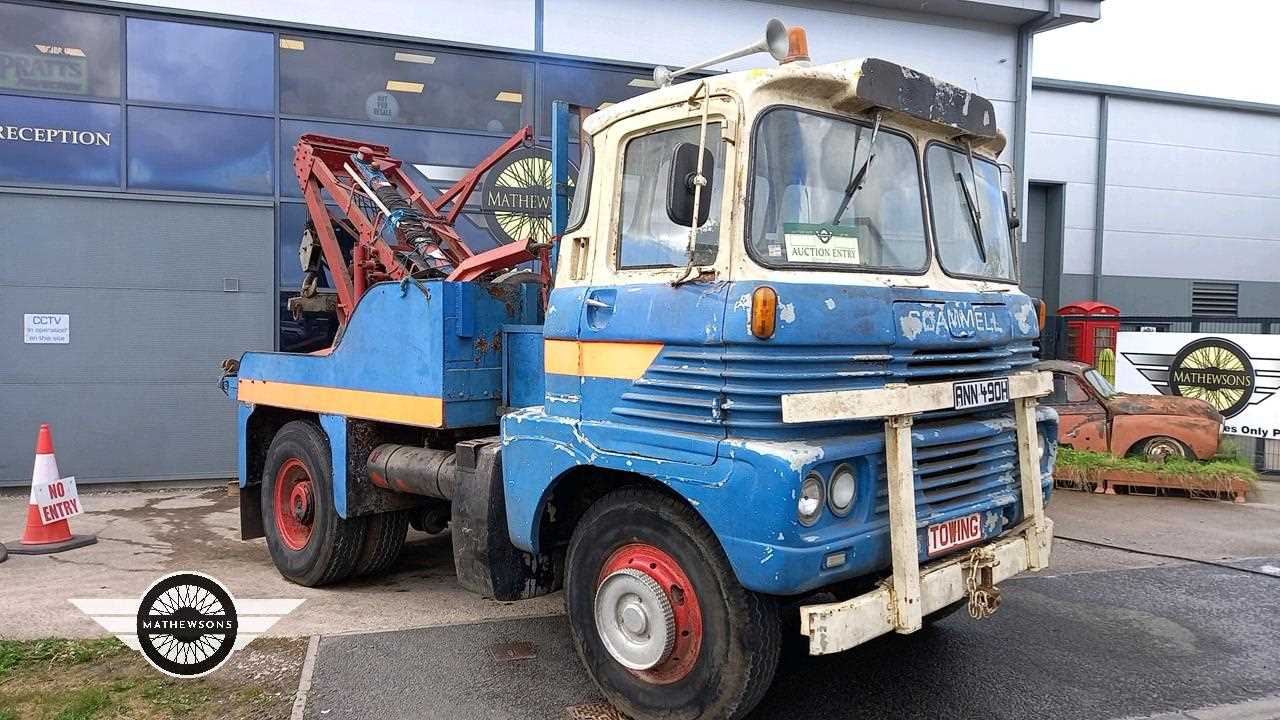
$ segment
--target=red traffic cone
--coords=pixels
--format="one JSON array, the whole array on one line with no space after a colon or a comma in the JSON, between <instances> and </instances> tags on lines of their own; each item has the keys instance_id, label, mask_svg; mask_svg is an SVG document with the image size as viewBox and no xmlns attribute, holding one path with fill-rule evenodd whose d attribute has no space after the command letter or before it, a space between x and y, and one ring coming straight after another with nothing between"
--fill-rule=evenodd
<instances>
[{"instance_id":1,"label":"red traffic cone","mask_svg":"<svg viewBox=\"0 0 1280 720\"><path fill-rule=\"evenodd\" d=\"M61 479L57 468L51 432L48 424L42 424L39 432L25 532L20 540L7 542L8 552L15 555L55 553L96 543L98 538L93 535L72 535L67 517L80 513L79 500L73 478Z\"/></svg>"}]
</instances>

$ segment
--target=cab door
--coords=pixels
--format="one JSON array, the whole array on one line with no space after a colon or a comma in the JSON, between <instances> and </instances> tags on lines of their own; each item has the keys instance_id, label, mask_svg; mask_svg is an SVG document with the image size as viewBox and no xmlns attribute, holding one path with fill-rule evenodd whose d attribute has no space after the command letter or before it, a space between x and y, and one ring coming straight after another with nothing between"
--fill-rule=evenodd
<instances>
[{"instance_id":1,"label":"cab door","mask_svg":"<svg viewBox=\"0 0 1280 720\"><path fill-rule=\"evenodd\" d=\"M702 102L655 110L618 123L608 129L613 169L607 207L599 207L600 228L608 227L607 233L597 237L589 286L584 297L579 333L583 379L581 409L583 435L597 446L608 451L701 464L713 463L724 428L721 417L723 380L720 372L727 284L719 281L728 265L731 209L723 201L723 189L733 170L736 103L713 96L704 120ZM702 192L711 192L706 218L694 230L673 220L668 196L673 170L681 168L680 153L692 158L690 145L705 149Z\"/></svg>"},{"instance_id":2,"label":"cab door","mask_svg":"<svg viewBox=\"0 0 1280 720\"><path fill-rule=\"evenodd\" d=\"M1104 407L1084 386L1080 379L1072 375L1054 373L1055 397L1062 397L1061 403L1058 407L1060 418L1060 442L1076 449L1107 453L1109 447L1107 414Z\"/></svg>"}]
</instances>

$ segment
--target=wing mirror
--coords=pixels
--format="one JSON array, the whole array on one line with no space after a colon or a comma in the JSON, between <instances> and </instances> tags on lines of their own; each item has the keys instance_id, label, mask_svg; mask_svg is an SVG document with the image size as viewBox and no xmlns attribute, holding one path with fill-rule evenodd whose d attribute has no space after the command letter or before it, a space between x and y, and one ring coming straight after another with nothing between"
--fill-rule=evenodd
<instances>
[{"instance_id":1,"label":"wing mirror","mask_svg":"<svg viewBox=\"0 0 1280 720\"><path fill-rule=\"evenodd\" d=\"M703 148L701 152L701 175L706 180L699 195L695 224L694 200L695 196L695 181L698 177L699 147L692 143L681 143L674 150L668 181L667 200L667 213L670 220L677 225L700 227L707 221L710 210L715 161L711 149Z\"/></svg>"},{"instance_id":2,"label":"wing mirror","mask_svg":"<svg viewBox=\"0 0 1280 720\"><path fill-rule=\"evenodd\" d=\"M1011 232L1020 227L1021 222L1010 202L1010 197L1008 191L1003 191L1005 209L1008 226Z\"/></svg>"}]
</instances>

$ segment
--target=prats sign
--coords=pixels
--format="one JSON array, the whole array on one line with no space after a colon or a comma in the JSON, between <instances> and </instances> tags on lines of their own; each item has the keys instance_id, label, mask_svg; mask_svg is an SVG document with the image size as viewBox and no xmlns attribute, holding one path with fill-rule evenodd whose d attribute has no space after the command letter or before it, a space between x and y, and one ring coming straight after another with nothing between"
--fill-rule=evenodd
<instances>
[{"instance_id":1,"label":"prats sign","mask_svg":"<svg viewBox=\"0 0 1280 720\"><path fill-rule=\"evenodd\" d=\"M38 44L33 46L37 53L0 52L0 88L31 91L87 94L89 90L89 65L83 51L77 48Z\"/></svg>"}]
</instances>

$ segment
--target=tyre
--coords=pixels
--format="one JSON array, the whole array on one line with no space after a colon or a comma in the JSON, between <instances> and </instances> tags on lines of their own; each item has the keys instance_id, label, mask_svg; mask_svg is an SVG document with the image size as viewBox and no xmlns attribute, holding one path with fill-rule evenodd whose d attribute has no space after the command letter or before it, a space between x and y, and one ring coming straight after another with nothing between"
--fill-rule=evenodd
<instances>
[{"instance_id":1,"label":"tyre","mask_svg":"<svg viewBox=\"0 0 1280 720\"><path fill-rule=\"evenodd\" d=\"M262 480L261 503L266 542L273 561L281 575L292 582L311 587L333 583L349 577L355 567L364 537L366 521L363 517L342 519L334 508L333 479L328 441L319 427L307 421L291 421L276 433L268 450Z\"/></svg>"},{"instance_id":2,"label":"tyre","mask_svg":"<svg viewBox=\"0 0 1280 720\"><path fill-rule=\"evenodd\" d=\"M1191 451L1181 442L1173 438L1165 436L1157 436L1144 440L1139 447L1138 454L1145 460L1161 464L1170 459L1187 459L1193 456Z\"/></svg>"},{"instance_id":3,"label":"tyre","mask_svg":"<svg viewBox=\"0 0 1280 720\"><path fill-rule=\"evenodd\" d=\"M667 495L644 489L621 489L606 495L590 507L573 532L566 563L566 605L575 646L587 670L605 697L627 716L638 719L741 718L763 698L776 670L781 642L781 614L777 599L746 590L739 584L714 534L691 509Z\"/></svg>"},{"instance_id":4,"label":"tyre","mask_svg":"<svg viewBox=\"0 0 1280 720\"><path fill-rule=\"evenodd\" d=\"M364 539L353 572L353 576L374 576L382 574L389 570L399 558L406 541L409 513L406 509L375 514L367 517Z\"/></svg>"}]
</instances>

